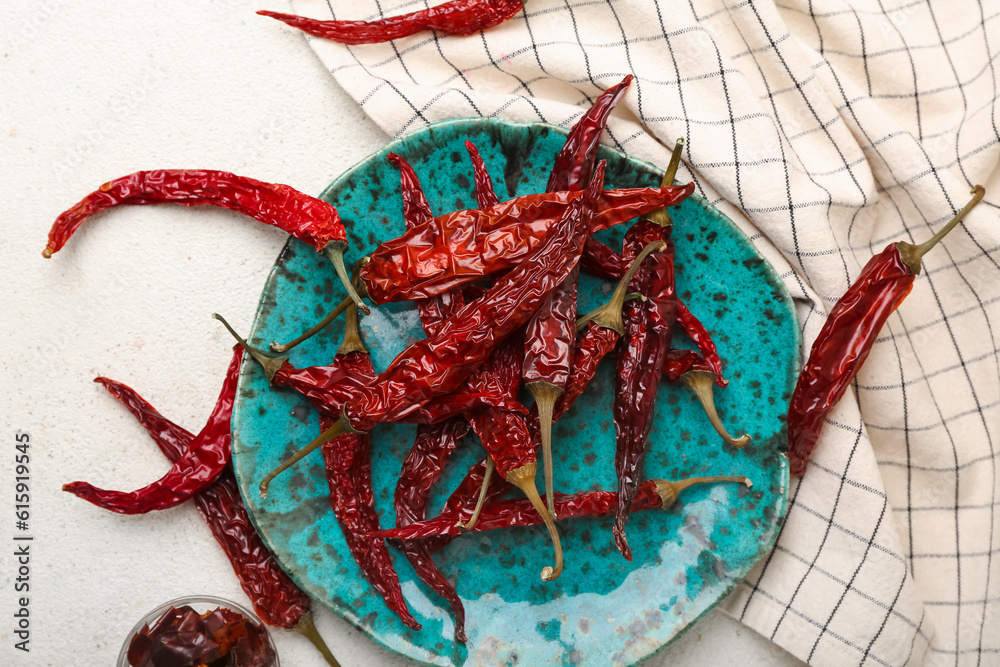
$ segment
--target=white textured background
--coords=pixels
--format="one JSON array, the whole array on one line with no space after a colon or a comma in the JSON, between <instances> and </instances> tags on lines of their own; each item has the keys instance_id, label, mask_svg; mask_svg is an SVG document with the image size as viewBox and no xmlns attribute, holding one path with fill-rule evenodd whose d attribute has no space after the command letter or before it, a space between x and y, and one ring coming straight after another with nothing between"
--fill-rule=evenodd
<instances>
[{"instance_id":1,"label":"white textured background","mask_svg":"<svg viewBox=\"0 0 1000 667\"><path fill-rule=\"evenodd\" d=\"M209 314L222 311L238 329L246 332L267 272L285 239L284 234L225 211L176 207L124 207L94 219L49 262L40 257L48 227L57 214L108 179L149 168L220 168L317 193L347 167L381 146L387 138L325 72L303 38L252 12L266 4L241 2L48 2L7 4L0 28L0 259L5 287L0 294L0 601L0 665L112 665L128 629L145 611L175 596L204 593L245 601L230 566L191 505L147 516L121 518L58 491L64 482L80 479L111 488L135 489L159 477L168 467L142 429L92 378L104 374L133 386L167 416L193 431L200 429L220 388L232 341ZM649 665L792 664L795 660L734 621L715 612ZM31 654L13 650L13 465L15 434L30 433L32 490ZM406 665L340 619L318 607L316 624L344 665ZM325 664L302 637L277 630L275 639L285 667ZM288 11L284 1L271 0L266 7Z\"/></svg>"}]
</instances>

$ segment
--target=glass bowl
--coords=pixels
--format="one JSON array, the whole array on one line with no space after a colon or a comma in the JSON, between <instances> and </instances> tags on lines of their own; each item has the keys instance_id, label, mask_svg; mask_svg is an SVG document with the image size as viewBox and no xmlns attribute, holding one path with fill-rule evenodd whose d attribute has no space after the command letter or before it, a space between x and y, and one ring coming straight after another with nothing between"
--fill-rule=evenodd
<instances>
[{"instance_id":1,"label":"glass bowl","mask_svg":"<svg viewBox=\"0 0 1000 667\"><path fill-rule=\"evenodd\" d=\"M127 657L128 648L133 638L140 632L144 625L151 624L172 607L189 606L201 615L220 607L227 608L244 616L263 629L268 641L275 650L275 658L270 667L279 667L280 663L272 637L266 626L258 618L253 612L230 600L207 595L197 595L177 598L160 605L146 614L139 620L128 634L121 649L117 663L117 667L130 667Z\"/></svg>"}]
</instances>

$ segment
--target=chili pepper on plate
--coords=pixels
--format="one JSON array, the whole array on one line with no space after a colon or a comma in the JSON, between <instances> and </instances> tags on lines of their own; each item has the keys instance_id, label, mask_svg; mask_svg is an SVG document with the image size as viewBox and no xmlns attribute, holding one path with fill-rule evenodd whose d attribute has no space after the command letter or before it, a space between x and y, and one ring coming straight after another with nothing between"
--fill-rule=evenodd
<instances>
[{"instance_id":1,"label":"chili pepper on plate","mask_svg":"<svg viewBox=\"0 0 1000 667\"><path fill-rule=\"evenodd\" d=\"M258 616L269 625L295 630L310 640L333 667L340 667L338 662L315 628L310 608L311 600L290 578L278 564L255 529L245 508L231 467L227 467L214 483L192 497L198 511L229 560L244 591ZM125 384L103 377L94 379L101 384L134 415L171 463L181 458L195 436L163 416L139 394Z\"/></svg>"},{"instance_id":2,"label":"chili pepper on plate","mask_svg":"<svg viewBox=\"0 0 1000 667\"><path fill-rule=\"evenodd\" d=\"M559 224L571 204L584 196L583 190L521 196L488 208L455 211L414 226L398 237L379 244L369 256L370 261L360 270L363 290L375 304L429 298L476 280L481 277L511 269L540 247ZM602 230L665 206L679 202L693 191L693 183L684 186L603 190L599 194L596 211L588 226L590 232ZM286 351L317 333L343 312L353 299L347 298L317 324L290 342L270 347L277 352Z\"/></svg>"},{"instance_id":3,"label":"chili pepper on plate","mask_svg":"<svg viewBox=\"0 0 1000 667\"><path fill-rule=\"evenodd\" d=\"M578 262L561 285L549 294L529 322L526 330L522 374L525 386L535 399L539 421L548 508L554 519L554 494L551 434L555 402L566 389L576 337L576 308L579 267ZM600 138L610 114L634 78L629 74L617 85L603 92L591 107L571 129L563 147L557 155L546 188L547 192L581 189L590 179ZM581 254L585 244L578 247Z\"/></svg>"},{"instance_id":4,"label":"chili pepper on plate","mask_svg":"<svg viewBox=\"0 0 1000 667\"><path fill-rule=\"evenodd\" d=\"M180 504L211 485L229 466L231 451L230 423L236 391L236 385L242 357L242 351L235 351L230 365L220 395L207 423L190 444L183 454L163 477L147 486L132 492L124 492L101 489L84 482L73 482L63 485L64 490L107 510L123 514L139 514L169 508Z\"/></svg>"},{"instance_id":5,"label":"chili pepper on plate","mask_svg":"<svg viewBox=\"0 0 1000 667\"><path fill-rule=\"evenodd\" d=\"M308 33L340 43L353 45L381 43L409 36L427 30L432 30L455 36L464 36L492 28L508 20L524 8L524 0L451 0L442 4L398 16L388 17L373 21L318 20L300 16L261 10L258 14L276 19Z\"/></svg>"},{"instance_id":6,"label":"chili pepper on plate","mask_svg":"<svg viewBox=\"0 0 1000 667\"><path fill-rule=\"evenodd\" d=\"M394 505L397 526L403 526L424 519L431 488L439 478L459 441L469 430L465 417L459 415L435 424L418 425L415 440L402 466L394 495ZM455 620L455 639L466 643L464 606L454 587L438 569L432 558L429 545L421 541L402 540L399 546L421 580L450 603ZM409 228L433 217L415 171L403 158L391 153L387 158L400 172L405 221ZM464 299L460 290L456 288L444 294L417 302L421 323L427 335L432 335L454 311L464 305Z\"/></svg>"},{"instance_id":7,"label":"chili pepper on plate","mask_svg":"<svg viewBox=\"0 0 1000 667\"><path fill-rule=\"evenodd\" d=\"M505 274L479 299L465 305L432 337L415 342L402 352L378 378L344 407L344 412L336 424L266 475L260 483L261 496L265 497L271 480L327 440L345 433L366 431L380 422L400 420L438 395L458 388L464 381L492 352L500 342L524 324L548 293L564 280L575 263L566 246L582 245L585 237L576 232L589 224L603 182L604 166L598 168L584 197L577 197L542 244L522 262ZM540 501L534 481L536 464L532 461L506 471L505 478L517 486L533 501ZM547 525L556 550L556 566L543 569L543 579L552 580L561 571L562 555L555 526L550 517ZM544 517L550 516L544 510L539 513Z\"/></svg>"},{"instance_id":8,"label":"chili pepper on plate","mask_svg":"<svg viewBox=\"0 0 1000 667\"><path fill-rule=\"evenodd\" d=\"M671 238L672 222L664 210L659 210L641 219L626 232L623 243L622 260L631 261L641 249L654 242L663 244L636 273L629 284L629 289L645 295L647 300L629 302L622 310L623 332L616 362L614 416L616 435L615 468L618 480L618 496L613 533L617 548L627 560L631 560L631 552L624 532L631 505L639 484L651 429L657 391L676 316L676 289L674 279L674 248ZM672 183L684 141L678 140L662 183Z\"/></svg>"},{"instance_id":9,"label":"chili pepper on plate","mask_svg":"<svg viewBox=\"0 0 1000 667\"><path fill-rule=\"evenodd\" d=\"M61 249L86 219L97 213L122 204L138 205L171 203L189 206L211 205L236 211L264 223L278 227L315 248L329 258L352 299L365 312L369 312L350 284L343 261L343 253L347 248L346 233L335 208L322 200L314 198L286 185L268 183L222 171L212 170L153 170L137 172L108 182L57 217L49 233L47 246L42 254L47 258Z\"/></svg>"},{"instance_id":10,"label":"chili pepper on plate","mask_svg":"<svg viewBox=\"0 0 1000 667\"><path fill-rule=\"evenodd\" d=\"M633 511L661 508L665 510L672 506L683 490L697 484L721 482L736 482L752 488L751 480L743 476L709 476L705 477L693 477L676 481L657 479L646 480L639 485L632 506ZM532 505L524 499L492 501L483 508L477 526L470 531L479 532L505 528L530 526L540 524L542 519ZM568 495L555 493L555 509L563 519L607 516L615 512L618 500L616 491L593 491ZM398 528L381 530L373 535L386 538L411 539L437 538L443 536L456 537L466 532L456 527L456 512L444 512L437 517Z\"/></svg>"},{"instance_id":11,"label":"chili pepper on plate","mask_svg":"<svg viewBox=\"0 0 1000 667\"><path fill-rule=\"evenodd\" d=\"M789 407L788 416L789 460L791 473L801 477L805 472L808 459L818 439L825 419L841 399L868 356L879 332L890 315L895 311L912 289L915 278L921 271L921 257L944 238L984 197L985 189L978 185L974 187L972 200L929 240L918 246L903 241L891 244L867 263L858 277L833 307L812 347L807 361L799 377Z\"/></svg>"}]
</instances>

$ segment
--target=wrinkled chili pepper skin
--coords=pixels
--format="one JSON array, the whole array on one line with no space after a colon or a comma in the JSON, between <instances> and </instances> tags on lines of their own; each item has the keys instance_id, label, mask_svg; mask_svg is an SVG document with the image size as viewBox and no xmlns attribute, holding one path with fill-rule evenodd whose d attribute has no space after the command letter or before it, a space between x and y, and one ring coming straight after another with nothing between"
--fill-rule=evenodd
<instances>
[{"instance_id":1,"label":"wrinkled chili pepper skin","mask_svg":"<svg viewBox=\"0 0 1000 667\"><path fill-rule=\"evenodd\" d=\"M676 317L677 323L697 346L708 365L708 369L716 375L716 384L721 387L727 386L729 381L724 378L722 371L722 362L715 344L706 328L680 299L676 299ZM593 275L611 279L620 279L627 268L622 266L622 257L604 244L590 237L587 243L580 263L583 270Z\"/></svg>"},{"instance_id":2,"label":"wrinkled chili pepper skin","mask_svg":"<svg viewBox=\"0 0 1000 667\"><path fill-rule=\"evenodd\" d=\"M633 499L640 482L654 411L656 394L669 344L669 327L673 322L668 296L673 294L673 261L672 244L663 252L654 252L635 274L628 290L647 294L648 301L632 300L623 307L624 332L617 357L616 376L616 395L613 414L617 435L615 466L619 484L615 523L613 529L616 545L626 560L631 560L631 552L624 531ZM627 232L623 245L623 260L630 263L643 247L657 240L669 241L670 230L643 219Z\"/></svg>"},{"instance_id":3,"label":"wrinkled chili pepper skin","mask_svg":"<svg viewBox=\"0 0 1000 667\"><path fill-rule=\"evenodd\" d=\"M237 349L230 364L221 393L207 423L172 467L168 473L152 484L132 492L123 492L100 489L84 482L73 482L62 486L64 490L105 509L122 514L138 514L170 508L180 504L209 486L228 468L231 456L230 422L243 352Z\"/></svg>"},{"instance_id":4,"label":"wrinkled chili pepper skin","mask_svg":"<svg viewBox=\"0 0 1000 667\"><path fill-rule=\"evenodd\" d=\"M583 188L590 179L601 137L610 114L626 92L634 77L628 74L620 83L606 90L597 98L592 106L574 125L568 135L563 147L555 158L545 192L552 192Z\"/></svg>"},{"instance_id":5,"label":"wrinkled chili pepper skin","mask_svg":"<svg viewBox=\"0 0 1000 667\"><path fill-rule=\"evenodd\" d=\"M375 510L371 471L369 434L347 434L333 439L322 446L327 476L331 494L331 504L349 549L366 578L384 599L386 603L408 627L418 630L422 627L411 615L404 599L390 555L383 539L366 535L379 530L378 516Z\"/></svg>"},{"instance_id":6,"label":"wrinkled chili pepper skin","mask_svg":"<svg viewBox=\"0 0 1000 667\"><path fill-rule=\"evenodd\" d=\"M370 299L377 304L399 301L427 298L487 275L513 268L542 245L573 204L585 196L585 191L578 190L522 196L496 205L490 208L461 210L441 216L408 230L401 236L382 243L370 254L371 261L361 269L360 274ZM599 193L596 211L588 224L589 234L618 224L665 206L674 206L693 192L693 184L663 188L604 190Z\"/></svg>"},{"instance_id":7,"label":"wrinkled chili pepper skin","mask_svg":"<svg viewBox=\"0 0 1000 667\"><path fill-rule=\"evenodd\" d=\"M572 369L564 393L557 402L553 416L556 420L568 411L575 401L583 392L596 372L597 366L602 359L613 350L619 339L618 333L611 329L589 323L587 329L578 341L574 355Z\"/></svg>"},{"instance_id":8,"label":"wrinkled chili pepper skin","mask_svg":"<svg viewBox=\"0 0 1000 667\"><path fill-rule=\"evenodd\" d=\"M320 20L270 11L257 11L259 15L271 17L311 34L340 43L352 45L381 43L409 36L427 30L432 30L455 36L464 36L492 28L508 20L524 8L523 0L451 0L440 5L398 16L394 16L368 22L362 21Z\"/></svg>"},{"instance_id":9,"label":"wrinkled chili pepper skin","mask_svg":"<svg viewBox=\"0 0 1000 667\"><path fill-rule=\"evenodd\" d=\"M789 458L791 473L801 477L805 472L809 457L819 436L825 419L840 400L865 361L879 333L886 321L910 292L915 276L903 260L895 244L891 244L868 262L857 279L837 302L812 346L809 357L797 382L788 410Z\"/></svg>"},{"instance_id":10,"label":"wrinkled chili pepper skin","mask_svg":"<svg viewBox=\"0 0 1000 667\"><path fill-rule=\"evenodd\" d=\"M222 171L208 170L155 170L138 172L107 182L57 218L50 231L44 256L58 252L87 218L106 209L123 204L133 205L171 203L188 206L211 205L239 212L266 224L278 227L302 241L321 249L332 241L346 242L346 234L336 209L328 203L305 194L287 185L268 183Z\"/></svg>"},{"instance_id":11,"label":"wrinkled chili pepper skin","mask_svg":"<svg viewBox=\"0 0 1000 667\"><path fill-rule=\"evenodd\" d=\"M663 367L663 377L667 379L671 383L679 381L684 373L692 370L713 372L712 368L704 358L696 352L691 350L677 349L671 349L667 354Z\"/></svg>"},{"instance_id":12,"label":"wrinkled chili pepper skin","mask_svg":"<svg viewBox=\"0 0 1000 667\"><path fill-rule=\"evenodd\" d=\"M377 423L402 420L438 395L455 391L489 357L498 343L525 324L548 293L564 280L575 264L570 247L583 244L585 235L576 233L589 222L604 174L603 162L596 171L591 186L583 197L575 200L541 246L521 263L499 278L480 299L467 304L445 323L435 336L417 341L402 352L377 379L344 407L344 415L355 430L367 431Z\"/></svg>"},{"instance_id":13,"label":"wrinkled chili pepper skin","mask_svg":"<svg viewBox=\"0 0 1000 667\"><path fill-rule=\"evenodd\" d=\"M310 600L280 567L255 530L241 498L233 471L228 467L214 483L194 496L193 500L201 516L228 557L241 586L258 616L267 624L288 629L293 628L310 609ZM147 431L163 453L172 462L178 461L188 447L194 435L164 417L135 391L126 385L100 376L94 380L100 383L132 413Z\"/></svg>"},{"instance_id":14,"label":"wrinkled chili pepper skin","mask_svg":"<svg viewBox=\"0 0 1000 667\"><path fill-rule=\"evenodd\" d=\"M552 292L529 322L525 337L524 360L522 366L522 376L525 383L545 382L559 388L565 388L569 376L576 336L577 294L579 268L578 264L563 283ZM605 91L597 98L592 106L572 127L562 148L556 157L545 191L575 190L585 187L590 178L601 136L611 112L625 93L633 78L628 74L621 83Z\"/></svg>"},{"instance_id":15,"label":"wrinkled chili pepper skin","mask_svg":"<svg viewBox=\"0 0 1000 667\"><path fill-rule=\"evenodd\" d=\"M366 386L378 378L366 354L353 352L346 355L338 355L329 366L316 366L299 369L286 362L275 374L272 383L276 386L289 387L307 399L319 412L322 417L336 420L346 403L364 391ZM479 405L489 405L515 411L527 412L523 406L502 396L485 386L481 392L462 391L436 397L401 421L405 423L433 424L465 412Z\"/></svg>"},{"instance_id":16,"label":"wrinkled chili pepper skin","mask_svg":"<svg viewBox=\"0 0 1000 667\"><path fill-rule=\"evenodd\" d=\"M468 432L468 425L463 417L457 416L439 424L418 426L415 442L403 464L394 498L397 526L404 526L424 520L428 500L432 486L438 480L458 442ZM399 546L421 580L437 593L448 601L455 617L455 636L457 641L466 642L464 606L454 587L438 569L431 556L430 546L424 542L403 540Z\"/></svg>"},{"instance_id":17,"label":"wrinkled chili pepper skin","mask_svg":"<svg viewBox=\"0 0 1000 667\"><path fill-rule=\"evenodd\" d=\"M620 255L603 243L591 237L586 242L580 263L581 269L591 275L616 280L620 279L625 273L628 267L622 265L622 260Z\"/></svg>"},{"instance_id":18,"label":"wrinkled chili pepper skin","mask_svg":"<svg viewBox=\"0 0 1000 667\"><path fill-rule=\"evenodd\" d=\"M690 311L685 304L678 299L676 303L676 312L677 322L687 335L698 347L708 365L708 369L716 375L715 383L721 387L728 386L728 380L723 379L722 370L722 363L715 344L706 328Z\"/></svg>"},{"instance_id":19,"label":"wrinkled chili pepper skin","mask_svg":"<svg viewBox=\"0 0 1000 667\"><path fill-rule=\"evenodd\" d=\"M471 530L466 531L456 526L458 515L454 512L444 512L436 518L393 529L386 529L374 534L381 537L408 539L438 538L443 536L456 537L465 532L480 532L504 528L530 526L541 524L542 520L529 501L522 498L490 502L484 505L477 522ZM615 512L617 504L617 494L608 490L567 495L557 493L554 499L555 507L560 520L574 518L607 516ZM658 495L655 482L648 480L640 484L632 505L633 511L662 508L663 499Z\"/></svg>"},{"instance_id":20,"label":"wrinkled chili pepper skin","mask_svg":"<svg viewBox=\"0 0 1000 667\"><path fill-rule=\"evenodd\" d=\"M500 203L495 191L494 185L483 160L478 150L472 142L467 140L465 143L473 168L475 192L478 208L483 209L490 208Z\"/></svg>"}]
</instances>

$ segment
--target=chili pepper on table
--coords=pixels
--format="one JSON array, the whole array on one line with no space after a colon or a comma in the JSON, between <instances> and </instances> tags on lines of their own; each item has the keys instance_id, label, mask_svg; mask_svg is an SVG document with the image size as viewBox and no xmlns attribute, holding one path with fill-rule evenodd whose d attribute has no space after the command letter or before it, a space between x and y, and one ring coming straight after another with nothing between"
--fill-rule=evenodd
<instances>
[{"instance_id":1,"label":"chili pepper on table","mask_svg":"<svg viewBox=\"0 0 1000 667\"><path fill-rule=\"evenodd\" d=\"M815 446L825 419L841 399L868 356L879 332L888 318L911 291L915 278L921 271L920 261L924 254L940 242L983 198L986 189L978 185L972 191L974 196L969 203L929 240L918 246L903 241L891 244L867 263L858 277L833 307L812 347L807 361L798 379L788 410L789 460L791 473L801 477L805 472L809 456Z\"/></svg>"},{"instance_id":2,"label":"chili pepper on table","mask_svg":"<svg viewBox=\"0 0 1000 667\"><path fill-rule=\"evenodd\" d=\"M684 489L697 484L720 482L737 482L752 488L752 482L744 476L710 476L706 477L694 477L676 481L657 479L646 480L639 485L632 507L633 511L659 508L665 510L672 506ZM541 523L541 519L534 507L523 499L493 501L483 508L478 525L470 532L480 532L504 528L530 526ZM568 495L555 493L555 508L563 519L607 516L615 512L618 500L616 491L595 491ZM437 517L405 526L382 530L373 535L386 538L411 539L438 538L444 536L456 537L466 532L456 527L454 512L444 512Z\"/></svg>"},{"instance_id":3,"label":"chili pepper on table","mask_svg":"<svg viewBox=\"0 0 1000 667\"><path fill-rule=\"evenodd\" d=\"M381 43L409 36L427 30L432 30L455 36L465 36L494 27L508 20L524 8L524 0L451 0L440 5L397 16L388 17L373 21L321 20L270 11L257 11L259 15L271 17L311 34L340 43L353 45Z\"/></svg>"},{"instance_id":4,"label":"chili pepper on table","mask_svg":"<svg viewBox=\"0 0 1000 667\"><path fill-rule=\"evenodd\" d=\"M540 247L559 224L569 207L584 196L584 191L562 191L523 196L483 209L460 210L443 215L409 229L400 237L381 243L369 256L370 260L361 270L362 285L369 298L377 304L428 298L488 275L511 269ZM616 225L661 207L679 202L693 191L693 184L663 188L603 190L599 193L596 212L588 226L590 233ZM274 351L284 352L317 333L343 312L352 301L347 298L320 322L290 342L271 346Z\"/></svg>"},{"instance_id":5,"label":"chili pepper on table","mask_svg":"<svg viewBox=\"0 0 1000 667\"><path fill-rule=\"evenodd\" d=\"M267 474L261 482L261 495L265 497L271 480L324 442L341 434L368 430L380 422L400 420L437 395L457 389L474 370L491 354L498 343L522 326L549 292L562 282L574 264L566 246L582 245L585 237L576 232L586 228L595 209L604 174L604 166L602 162L583 198L576 198L541 246L522 262L499 278L481 298L464 306L432 337L417 341L404 350L377 379L346 405L339 421L319 437ZM531 500L541 503L534 481L536 465L532 460L508 471L504 478L519 487ZM546 567L542 572L543 579L550 580L558 575L562 557L557 530L543 507L539 513L550 520L546 522L556 550L556 568Z\"/></svg>"},{"instance_id":6,"label":"chili pepper on table","mask_svg":"<svg viewBox=\"0 0 1000 667\"><path fill-rule=\"evenodd\" d=\"M229 466L231 455L230 423L242 355L242 351L235 351L218 400L206 424L182 455L165 475L155 482L133 492L124 492L100 489L85 482L72 482L63 486L64 490L107 510L123 514L138 514L170 508L180 504L211 485Z\"/></svg>"},{"instance_id":7,"label":"chili pepper on table","mask_svg":"<svg viewBox=\"0 0 1000 667\"><path fill-rule=\"evenodd\" d=\"M197 509L228 558L244 591L258 616L269 625L295 630L310 640L333 667L340 667L338 662L317 631L311 614L309 597L301 591L278 564L253 526L242 500L232 468L228 467L214 483L192 497ZM195 436L163 416L139 394L125 384L103 377L94 379L101 384L135 416L171 463L181 458Z\"/></svg>"},{"instance_id":8,"label":"chili pepper on table","mask_svg":"<svg viewBox=\"0 0 1000 667\"><path fill-rule=\"evenodd\" d=\"M623 244L622 260L629 261L650 242L659 241L667 245L662 251L654 253L632 278L629 289L646 295L647 301L632 301L624 307L622 314L624 329L616 362L614 416L616 430L615 468L618 480L618 500L613 531L616 546L627 560L631 560L631 552L624 532L631 505L639 484L651 429L657 391L676 315L676 292L674 280L674 247L671 239L671 220L659 210L641 219L626 232ZM662 183L672 183L684 141L678 140Z\"/></svg>"},{"instance_id":9,"label":"chili pepper on table","mask_svg":"<svg viewBox=\"0 0 1000 667\"><path fill-rule=\"evenodd\" d=\"M577 263L561 285L552 291L529 321L525 334L524 357L522 364L522 376L525 386L534 398L539 421L548 508L554 519L554 491L551 434L555 401L565 392L576 338L577 290L579 267ZM556 157L546 188L547 192L581 189L589 181L601 135L611 112L625 93L633 78L630 74L622 82L603 92L588 111L572 127L562 148ZM577 249L582 254L585 244Z\"/></svg>"},{"instance_id":10,"label":"chili pepper on table","mask_svg":"<svg viewBox=\"0 0 1000 667\"><path fill-rule=\"evenodd\" d=\"M440 476L458 442L469 429L464 416L457 416L432 425L418 425L414 443L403 463L394 497L397 526L424 520L431 488ZM403 540L399 546L421 580L450 603L455 619L455 639L465 643L467 639L464 628L465 610L455 588L438 569L432 558L429 545L421 541ZM403 158L391 153L387 158L400 172L405 222L409 228L433 217L415 171ZM416 302L421 322L426 334L431 336L448 316L465 304L461 292L458 288L438 296Z\"/></svg>"},{"instance_id":11,"label":"chili pepper on table","mask_svg":"<svg viewBox=\"0 0 1000 667\"><path fill-rule=\"evenodd\" d=\"M495 191L492 180L481 156L473 142L467 140L465 144L473 169L475 192L478 208L483 209L490 208L500 203Z\"/></svg>"},{"instance_id":12,"label":"chili pepper on table","mask_svg":"<svg viewBox=\"0 0 1000 667\"><path fill-rule=\"evenodd\" d=\"M188 206L211 205L236 211L264 223L278 227L300 240L311 245L330 259L349 294L364 312L369 312L350 284L343 261L343 253L347 248L346 232L335 208L329 204L286 185L268 183L222 171L212 170L153 170L137 172L108 182L57 217L49 233L47 246L42 254L47 258L59 251L86 219L97 213L122 204L138 205L172 203Z\"/></svg>"}]
</instances>

